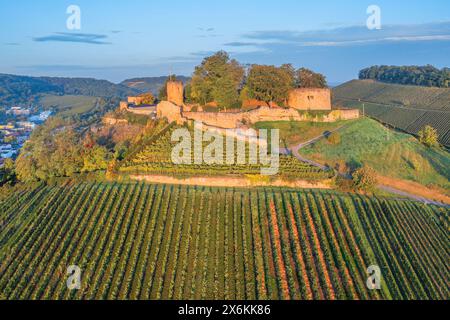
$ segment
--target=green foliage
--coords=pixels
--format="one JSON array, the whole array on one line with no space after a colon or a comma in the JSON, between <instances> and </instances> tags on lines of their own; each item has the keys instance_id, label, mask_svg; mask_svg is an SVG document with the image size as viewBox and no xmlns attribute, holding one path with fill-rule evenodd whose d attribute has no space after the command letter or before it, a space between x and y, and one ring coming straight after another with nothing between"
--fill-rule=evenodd
<instances>
[{"instance_id":1,"label":"green foliage","mask_svg":"<svg viewBox=\"0 0 450 320\"><path fill-rule=\"evenodd\" d=\"M109 158L107 150L97 145L84 146L82 137L78 131L74 129L74 124L66 120L58 118L50 118L45 124L37 128L33 133L22 149L16 161L16 173L19 180L24 182L39 181L46 181L60 177L70 177L77 173L101 170L106 168L106 162ZM85 142L91 140L88 137Z\"/></svg>"},{"instance_id":2,"label":"green foliage","mask_svg":"<svg viewBox=\"0 0 450 320\"><path fill-rule=\"evenodd\" d=\"M142 104L147 105L153 105L155 103L156 99L153 95L152 93L145 93L139 96L143 97Z\"/></svg>"},{"instance_id":3,"label":"green foliage","mask_svg":"<svg viewBox=\"0 0 450 320\"><path fill-rule=\"evenodd\" d=\"M333 145L337 145L341 143L341 137L339 133L338 132L334 132L330 134L329 134L327 138L328 142Z\"/></svg>"},{"instance_id":4,"label":"green foliage","mask_svg":"<svg viewBox=\"0 0 450 320\"><path fill-rule=\"evenodd\" d=\"M285 104L288 98L289 89L291 90L295 81L292 72L286 66L281 67L262 65L253 65L250 70L247 78L246 85L250 97L270 104L274 102L283 105Z\"/></svg>"},{"instance_id":5,"label":"green foliage","mask_svg":"<svg viewBox=\"0 0 450 320\"><path fill-rule=\"evenodd\" d=\"M164 130L159 134L152 137L149 142L140 144L142 146L127 156L125 160L121 162L118 170L122 175L145 174L158 174L177 177L184 176L196 176L200 175L209 176L224 176L228 175L233 176L260 175L261 171L261 165L257 160L257 164L249 164L249 146L247 142L246 147L246 164L207 164L203 163L198 165L194 164L194 149L192 145L191 150L191 164L174 164L172 160L172 150L176 143L171 142L171 138L173 131L178 127L172 126L168 130ZM332 172L319 169L304 163L291 156L280 156L280 168L279 173L284 177L289 177L313 181L322 180L332 177ZM224 153L219 155L222 159L226 159L226 141L224 138ZM235 163L237 163L237 147L235 144ZM210 144L205 141L203 147L205 148ZM194 134L192 128L189 128L192 137Z\"/></svg>"},{"instance_id":6,"label":"green foliage","mask_svg":"<svg viewBox=\"0 0 450 320\"><path fill-rule=\"evenodd\" d=\"M0 103L31 103L42 94L46 94L59 96L64 95L82 95L86 96L111 98L112 97L119 97L124 98L129 95L136 95L138 91L119 84L115 84L104 80L99 80L88 78L68 78L46 77L36 77L20 76L4 74L0 74Z\"/></svg>"},{"instance_id":7,"label":"green foliage","mask_svg":"<svg viewBox=\"0 0 450 320\"><path fill-rule=\"evenodd\" d=\"M450 147L450 128L448 124L450 121L450 90L446 88L427 87L419 86L391 84L374 81L368 81L354 80L333 89L334 104L346 108L356 108L363 112L363 104L366 115L390 126L417 136L419 131L426 125L430 125L439 131L439 142L444 145Z\"/></svg>"},{"instance_id":8,"label":"green foliage","mask_svg":"<svg viewBox=\"0 0 450 320\"><path fill-rule=\"evenodd\" d=\"M204 59L200 66L197 66L192 77L190 92L192 100L203 105L213 101L217 102L221 108L231 108L238 100L238 90L243 80L244 74L244 70L235 59L230 59L228 54L222 50L212 56Z\"/></svg>"},{"instance_id":9,"label":"green foliage","mask_svg":"<svg viewBox=\"0 0 450 320\"><path fill-rule=\"evenodd\" d=\"M437 130L430 126L426 126L421 130L420 130L418 134L419 136L419 141L423 144L428 147L438 147L439 145L439 136Z\"/></svg>"},{"instance_id":10,"label":"green foliage","mask_svg":"<svg viewBox=\"0 0 450 320\"><path fill-rule=\"evenodd\" d=\"M353 186L355 190L363 191L367 191L370 192L374 190L378 183L376 171L372 168L366 165L361 168L358 169L352 174Z\"/></svg>"},{"instance_id":11,"label":"green foliage","mask_svg":"<svg viewBox=\"0 0 450 320\"><path fill-rule=\"evenodd\" d=\"M434 87L439 87L448 88L450 80L450 72L448 68L444 68L440 70L430 65L424 66L374 66L361 70L359 76L360 79L370 79L384 82L400 84L404 84Z\"/></svg>"},{"instance_id":12,"label":"green foliage","mask_svg":"<svg viewBox=\"0 0 450 320\"><path fill-rule=\"evenodd\" d=\"M347 169L351 170L365 163L377 171L382 176L414 181L426 186L432 183L446 190L450 190L450 154L439 148L428 148L408 134L397 132L386 128L375 120L365 118L353 122L340 130L341 143L334 146L324 139L300 150L301 155L323 164L328 164L333 167L338 163L343 173ZM415 163L413 169L411 163Z\"/></svg>"},{"instance_id":13,"label":"green foliage","mask_svg":"<svg viewBox=\"0 0 450 320\"><path fill-rule=\"evenodd\" d=\"M296 71L296 86L300 88L326 88L327 86L327 82L325 76L319 73L316 73L311 70L304 68L300 68L300 69Z\"/></svg>"},{"instance_id":14,"label":"green foliage","mask_svg":"<svg viewBox=\"0 0 450 320\"><path fill-rule=\"evenodd\" d=\"M82 172L89 172L101 170L106 170L110 159L110 153L105 147L96 145L91 148L85 151L83 157L83 165Z\"/></svg>"},{"instance_id":15,"label":"green foliage","mask_svg":"<svg viewBox=\"0 0 450 320\"><path fill-rule=\"evenodd\" d=\"M4 160L4 165L0 170L0 186L6 183L10 183L10 184L14 183L16 177L15 174L15 165L13 160L9 158Z\"/></svg>"}]
</instances>

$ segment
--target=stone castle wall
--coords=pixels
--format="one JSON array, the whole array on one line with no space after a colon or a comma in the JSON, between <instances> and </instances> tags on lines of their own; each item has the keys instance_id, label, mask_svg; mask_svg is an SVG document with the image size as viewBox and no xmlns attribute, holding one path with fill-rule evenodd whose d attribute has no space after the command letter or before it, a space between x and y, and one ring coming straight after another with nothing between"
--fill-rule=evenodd
<instances>
[{"instance_id":1,"label":"stone castle wall","mask_svg":"<svg viewBox=\"0 0 450 320\"><path fill-rule=\"evenodd\" d=\"M335 122L341 120L349 120L359 118L359 110L354 109L332 110L327 114L316 115L313 113L306 112L302 113L297 110L290 108L289 109L277 108L262 107L248 112L234 113L219 113L197 112L183 112L182 116L189 120L200 121L207 125L214 126L221 128L230 129L236 128L245 123L248 124L252 124L265 121L302 121L323 122Z\"/></svg>"},{"instance_id":2,"label":"stone castle wall","mask_svg":"<svg viewBox=\"0 0 450 320\"><path fill-rule=\"evenodd\" d=\"M298 88L290 91L288 101L288 106L295 109L300 110L331 110L331 90L326 88L327 89L311 88Z\"/></svg>"},{"instance_id":3,"label":"stone castle wall","mask_svg":"<svg viewBox=\"0 0 450 320\"><path fill-rule=\"evenodd\" d=\"M146 97L139 96L135 96L133 97L128 97L128 104L140 105L144 103L143 102L145 98Z\"/></svg>"},{"instance_id":4,"label":"stone castle wall","mask_svg":"<svg viewBox=\"0 0 450 320\"><path fill-rule=\"evenodd\" d=\"M182 115L182 111L181 107L174 104L168 101L162 101L157 105L156 109L157 117L160 118L165 118L170 122L175 122L178 124L182 124L186 122L186 120Z\"/></svg>"}]
</instances>

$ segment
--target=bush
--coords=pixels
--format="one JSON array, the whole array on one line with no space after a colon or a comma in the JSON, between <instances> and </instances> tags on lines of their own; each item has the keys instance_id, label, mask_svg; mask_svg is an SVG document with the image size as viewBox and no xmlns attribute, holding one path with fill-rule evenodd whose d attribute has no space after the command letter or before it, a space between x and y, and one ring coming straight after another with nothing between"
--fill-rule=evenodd
<instances>
[{"instance_id":1,"label":"bush","mask_svg":"<svg viewBox=\"0 0 450 320\"><path fill-rule=\"evenodd\" d=\"M333 145L337 145L341 143L341 137L339 133L335 132L328 135L327 139L329 143Z\"/></svg>"},{"instance_id":2,"label":"bush","mask_svg":"<svg viewBox=\"0 0 450 320\"><path fill-rule=\"evenodd\" d=\"M418 134L419 136L419 141L423 144L428 147L436 147L440 146L438 141L439 137L438 133L436 129L428 125L421 130L420 130Z\"/></svg>"},{"instance_id":3,"label":"bush","mask_svg":"<svg viewBox=\"0 0 450 320\"><path fill-rule=\"evenodd\" d=\"M365 191L373 191L376 186L378 182L377 179L377 175L376 171L372 168L368 166L365 166L355 171L352 176L353 186L354 190Z\"/></svg>"}]
</instances>

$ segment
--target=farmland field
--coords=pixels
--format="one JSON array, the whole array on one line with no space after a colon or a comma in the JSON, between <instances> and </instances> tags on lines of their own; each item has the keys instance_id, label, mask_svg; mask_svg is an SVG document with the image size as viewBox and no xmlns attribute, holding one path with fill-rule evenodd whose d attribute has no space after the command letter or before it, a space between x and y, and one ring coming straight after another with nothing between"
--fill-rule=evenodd
<instances>
[{"instance_id":1,"label":"farmland field","mask_svg":"<svg viewBox=\"0 0 450 320\"><path fill-rule=\"evenodd\" d=\"M450 146L450 89L446 88L434 88L388 84L367 80L362 81L354 80L335 88L333 91L335 105L363 110L363 103L366 115L374 118L384 123L414 135L417 135L420 130L427 125L430 125L438 130L440 141L443 145Z\"/></svg>"},{"instance_id":2,"label":"farmland field","mask_svg":"<svg viewBox=\"0 0 450 320\"><path fill-rule=\"evenodd\" d=\"M8 299L302 299L450 299L450 271L448 263L450 256L449 213L447 209L412 202L320 191L267 188L244 189L191 187L164 185L104 183L68 183L54 186L37 185L6 194L0 202L0 295ZM69 265L78 265L82 271L81 290L69 290L66 286L66 270ZM382 273L381 290L367 290L367 267L378 264Z\"/></svg>"},{"instance_id":3,"label":"farmland field","mask_svg":"<svg viewBox=\"0 0 450 320\"><path fill-rule=\"evenodd\" d=\"M222 175L240 176L249 175L259 175L261 172L261 163L257 154L258 159L251 159L256 161L250 161L249 147L249 143L246 141L245 150L246 159L245 164L238 164L236 152L238 149L236 141L234 143L235 147L234 164L194 164L194 147L192 144L191 153L191 158L192 164L181 164L175 165L172 160L171 152L176 144L171 142L171 137L173 130L177 129L177 126L172 126L160 132L159 132L147 143L130 154L118 167L118 172L122 174L131 174L135 175L146 174L155 174L170 175L178 177L182 176L197 175L213 176ZM321 180L331 178L334 172L320 169L301 162L293 156L284 155L280 157L280 167L279 174L285 177L309 180ZM226 141L224 140L222 159L226 159ZM209 144L204 141L204 148ZM190 135L194 136L192 130Z\"/></svg>"},{"instance_id":4,"label":"farmland field","mask_svg":"<svg viewBox=\"0 0 450 320\"><path fill-rule=\"evenodd\" d=\"M96 97L86 96L65 95L61 96L49 95L45 95L40 98L39 102L46 108L56 108L58 114L64 116L87 113L93 110L98 104L100 99Z\"/></svg>"}]
</instances>

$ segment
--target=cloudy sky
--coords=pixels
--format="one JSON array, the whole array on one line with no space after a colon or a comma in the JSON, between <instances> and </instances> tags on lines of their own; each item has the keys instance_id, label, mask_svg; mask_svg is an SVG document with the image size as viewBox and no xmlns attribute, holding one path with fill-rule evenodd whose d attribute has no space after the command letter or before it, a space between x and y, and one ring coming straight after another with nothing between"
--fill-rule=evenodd
<instances>
[{"instance_id":1,"label":"cloudy sky","mask_svg":"<svg viewBox=\"0 0 450 320\"><path fill-rule=\"evenodd\" d=\"M433 64L439 67L449 66L450 56L450 0L369 0L325 0L317 1L283 0L274 1L258 0L232 0L224 1L200 0L175 0L167 1L145 0L70 0L22 0L18 1L0 0L0 73L101 78L118 82L130 77L166 75L171 72L190 76L194 66L204 57L218 50L225 50L242 63L255 63L274 64L291 63L298 67L305 66L325 74L331 83L338 83L355 78L361 68L376 64ZM367 10L370 5L377 5L381 10L381 30L369 30L366 25L368 17ZM81 26L79 30L68 29L67 21L70 16L67 12L69 5L77 5L81 11Z\"/></svg>"}]
</instances>

